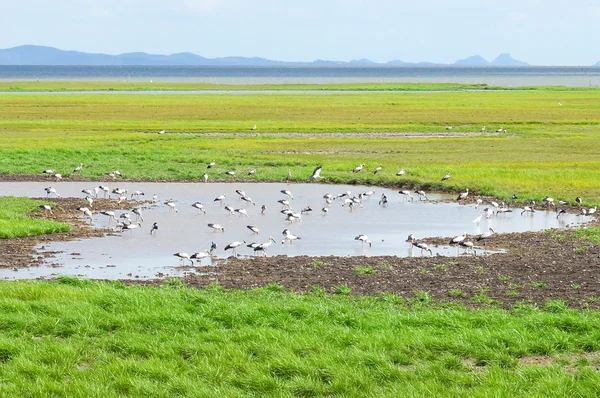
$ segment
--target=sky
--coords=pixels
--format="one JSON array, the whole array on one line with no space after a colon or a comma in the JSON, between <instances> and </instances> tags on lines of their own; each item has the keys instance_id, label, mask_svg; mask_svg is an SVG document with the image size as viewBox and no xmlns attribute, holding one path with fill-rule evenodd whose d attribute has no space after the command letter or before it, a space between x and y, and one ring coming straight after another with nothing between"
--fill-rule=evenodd
<instances>
[{"instance_id":1,"label":"sky","mask_svg":"<svg viewBox=\"0 0 600 398\"><path fill-rule=\"evenodd\" d=\"M449 63L477 54L491 61L500 53L510 53L515 58L536 65L590 65L600 61L600 0L594 0L368 0L32 0L0 0L0 21L3 33L0 37L0 49L26 44L44 45L69 50L114 54L138 51L159 54L190 52L210 58L228 56L254 56L283 61L312 61L318 59L346 61L363 58L378 62L396 61Z\"/></svg>"}]
</instances>

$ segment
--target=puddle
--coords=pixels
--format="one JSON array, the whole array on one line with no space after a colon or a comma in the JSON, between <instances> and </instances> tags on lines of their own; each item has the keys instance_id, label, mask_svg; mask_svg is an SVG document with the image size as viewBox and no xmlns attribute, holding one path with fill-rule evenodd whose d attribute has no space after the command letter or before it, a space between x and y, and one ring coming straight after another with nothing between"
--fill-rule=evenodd
<instances>
[{"instance_id":1,"label":"puddle","mask_svg":"<svg viewBox=\"0 0 600 398\"><path fill-rule=\"evenodd\" d=\"M479 224L473 222L483 208L453 203L435 203L419 200L415 193L414 201L407 201L398 191L376 187L340 185L263 183L120 183L101 183L112 188L128 189L129 194L139 190L146 194L139 198L147 200L157 194L158 204L142 209L144 220L142 227L116 236L46 244L44 250L60 253L48 258L45 265L17 270L0 269L0 278L13 279L48 277L64 275L103 279L151 278L183 275L187 272L196 272L195 268L179 268L179 260L172 254L178 252L201 252L210 248L212 241L217 244L216 261L222 261L233 252L224 250L225 246L234 241L266 243L271 235L276 241L268 249L268 255L349 256L420 256L422 252L405 241L410 233L418 238L459 235L466 232L472 236L487 231L490 226L498 233L534 231L578 225L591 219L569 214L558 220L555 212L538 211L534 214L521 216L519 209L487 219L483 217ZM85 182L1 182L0 189L2 195L45 197L44 187L53 186L62 197L84 197L81 191L99 184ZM353 211L343 206L344 198L334 200L326 216L320 211L326 204L323 194L335 195L349 191L353 195L372 190L376 193L363 199L362 207L356 206ZM288 199L295 213L310 205L313 211L302 215L301 221L289 223L281 212L280 199ZM433 254L455 256L465 251L455 247L432 247ZM94 213L92 226L112 227L116 224L105 216ZM281 243L285 227L301 238L293 243ZM224 205L247 210L248 217L232 214L224 209ZM236 251L241 257L254 256L253 250L243 245ZM257 205L253 205L240 199L235 189L243 190ZM366 234L372 242L371 247L353 239L360 234ZM216 223L224 226L225 232L214 232L207 223ZM430 200L445 199L456 195L428 194ZM177 213L163 203L168 199L176 200ZM389 203L385 208L378 204L382 193L388 196ZM198 201L205 205L205 215L191 205ZM248 229L248 225L259 227L260 232L257 236ZM293 201L279 191L286 189L292 191ZM222 194L227 195L222 205L213 199ZM159 227L157 234L149 234L154 221ZM211 259L204 259L201 265L211 265ZM261 215L263 203L268 209ZM117 217L125 211L116 211Z\"/></svg>"}]
</instances>

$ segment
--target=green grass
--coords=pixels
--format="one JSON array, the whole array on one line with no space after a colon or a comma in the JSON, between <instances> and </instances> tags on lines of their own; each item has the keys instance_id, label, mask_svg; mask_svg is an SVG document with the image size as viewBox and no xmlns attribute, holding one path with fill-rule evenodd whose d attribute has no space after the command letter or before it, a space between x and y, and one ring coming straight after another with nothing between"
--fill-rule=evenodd
<instances>
[{"instance_id":1,"label":"green grass","mask_svg":"<svg viewBox=\"0 0 600 398\"><path fill-rule=\"evenodd\" d=\"M600 90L539 91L407 93L194 95L0 95L0 174L20 173L37 174L46 168L55 168L67 176L76 164L84 162L83 176L97 178L114 169L123 170L125 177L139 179L180 180L198 179L206 170L206 163L216 159L218 167L209 173L211 178L223 177L224 170L233 169L244 179L246 171L256 167L258 171L252 179L260 181L282 181L290 168L294 181L306 181L315 166L322 164L325 181L335 183L361 183L377 185L408 185L453 191L468 188L481 194L507 199L514 193L524 200L538 200L548 195L573 202L575 196L582 196L586 204L600 204L600 119L597 111L600 107ZM477 132L485 124L490 131L503 126L510 133L499 136L441 138L435 137L371 139L360 134L376 132L444 132L447 124L454 125L453 131ZM249 132L253 124L259 125L258 133L302 132L314 133L315 137L261 137L203 136L206 132L219 133ZM383 170L376 175L366 171L357 175L349 171L359 163L365 163L367 171L383 163ZM331 132L356 133L351 137L318 135ZM450 171L452 179L441 184L440 177ZM189 134L146 134L162 130ZM394 174L403 167L408 173L401 179Z\"/></svg>"},{"instance_id":2,"label":"green grass","mask_svg":"<svg viewBox=\"0 0 600 398\"><path fill-rule=\"evenodd\" d=\"M32 200L27 198L17 197L0 197L0 239L23 237L52 233L69 231L70 227L66 224L46 219L26 217L28 213L39 211L39 205L48 203L42 201Z\"/></svg>"},{"instance_id":3,"label":"green grass","mask_svg":"<svg viewBox=\"0 0 600 398\"><path fill-rule=\"evenodd\" d=\"M353 268L356 274L361 275L367 275L374 274L378 271L377 270L369 266L356 266Z\"/></svg>"},{"instance_id":4,"label":"green grass","mask_svg":"<svg viewBox=\"0 0 600 398\"><path fill-rule=\"evenodd\" d=\"M211 396L228 397L251 396L392 396L595 396L600 394L600 376L596 371L600 346L600 312L577 312L554 300L541 310L525 305L511 311L494 308L475 311L456 305L432 305L386 297L299 295L266 289L250 291L197 290L166 284L163 288L124 286L120 283L92 282L63 278L55 282L0 282L0 370L2 377L0 396L114 397L119 396ZM549 359L544 363L533 362L541 357Z\"/></svg>"}]
</instances>

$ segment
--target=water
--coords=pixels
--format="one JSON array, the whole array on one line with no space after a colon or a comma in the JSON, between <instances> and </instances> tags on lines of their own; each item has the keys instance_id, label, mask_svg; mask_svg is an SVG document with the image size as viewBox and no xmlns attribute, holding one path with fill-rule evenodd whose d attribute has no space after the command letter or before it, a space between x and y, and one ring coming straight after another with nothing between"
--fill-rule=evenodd
<instances>
[{"instance_id":1,"label":"water","mask_svg":"<svg viewBox=\"0 0 600 398\"><path fill-rule=\"evenodd\" d=\"M212 241L219 245L215 254L222 259L233 254L222 249L232 241L267 242L270 235L277 241L268 249L268 255L309 256L337 255L342 256L378 256L382 255L419 256L420 252L405 241L410 232L417 237L454 236L467 232L472 235L486 232L490 226L499 233L533 231L551 228L561 228L589 220L586 218L568 214L561 220L557 220L554 212L539 211L529 216L521 216L519 210L489 219L483 219L479 225L472 222L481 212L472 206L415 200L407 201L395 190L362 186L308 184L252 183L114 183L109 187L144 191L148 200L156 193L160 203L143 210L144 223L142 228L114 236L67 242L58 242L45 245L45 250L62 252L48 260L45 266L16 271L0 269L0 278L22 278L47 277L55 274L81 276L92 278L153 278L157 276L182 275L186 270L177 268L178 259L171 254L178 252L194 253L208 250ZM334 201L327 215L322 215L321 208L327 205L322 197L326 193L336 194L348 191L356 193L375 190L375 195L364 199L363 207L350 211L340 199ZM48 186L48 182L1 182L0 193L7 195L36 197L45 196L44 188ZM290 224L280 212L282 206L276 201L286 197L279 192L284 189L290 189L295 198L290 201L295 212L311 205L313 212L302 215L302 221ZM81 190L93 187L92 183L59 182L53 185L61 196L82 197ZM249 218L231 215L212 199L221 194L227 195L226 205L247 210ZM289 228L292 233L303 238L291 244L281 244L283 228ZM105 216L94 214L93 225L106 228L116 225ZM434 254L458 255L457 247L433 247ZM255 201L256 206L242 201L234 191L239 188ZM360 234L366 234L373 243L372 248L353 239ZM171 211L162 203L169 198L176 199L178 212ZM225 233L215 232L206 226L209 222L224 225ZM202 214L190 205L198 200L204 204L207 214ZM253 251L244 245L236 252L243 256L254 256ZM388 207L379 207L378 202L383 192L389 197ZM247 229L247 224L260 228L260 235L255 235ZM153 222L158 222L159 230L156 235L149 234ZM445 199L449 196L430 194L430 200ZM260 214L261 204L268 206L265 215ZM203 265L211 265L211 259L204 259Z\"/></svg>"},{"instance_id":2,"label":"water","mask_svg":"<svg viewBox=\"0 0 600 398\"><path fill-rule=\"evenodd\" d=\"M181 66L15 66L2 65L0 69L0 81L32 80L97 81L130 82L183 82L233 84L276 84L378 82L384 83L403 82L423 82L482 83L490 85L515 86L561 85L570 86L592 86L596 87L600 85L600 67L403 67L291 67Z\"/></svg>"}]
</instances>

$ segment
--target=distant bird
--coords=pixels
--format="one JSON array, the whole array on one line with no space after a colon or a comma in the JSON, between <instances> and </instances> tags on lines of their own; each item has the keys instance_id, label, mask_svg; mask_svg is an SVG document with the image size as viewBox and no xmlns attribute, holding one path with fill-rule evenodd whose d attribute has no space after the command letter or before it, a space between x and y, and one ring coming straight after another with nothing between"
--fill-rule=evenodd
<instances>
[{"instance_id":1,"label":"distant bird","mask_svg":"<svg viewBox=\"0 0 600 398\"><path fill-rule=\"evenodd\" d=\"M546 197L545 196L544 201L547 207L555 206L554 205L554 199L551 197Z\"/></svg>"},{"instance_id":2,"label":"distant bird","mask_svg":"<svg viewBox=\"0 0 600 398\"><path fill-rule=\"evenodd\" d=\"M90 189L83 189L81 192L85 194L87 196L92 196L94 191L93 191Z\"/></svg>"},{"instance_id":3,"label":"distant bird","mask_svg":"<svg viewBox=\"0 0 600 398\"><path fill-rule=\"evenodd\" d=\"M582 198L578 196L578 198L577 196L575 200L576 202L578 207L580 207L582 204Z\"/></svg>"},{"instance_id":4,"label":"distant bird","mask_svg":"<svg viewBox=\"0 0 600 398\"><path fill-rule=\"evenodd\" d=\"M213 200L213 202L218 201L219 201L221 206L223 205L223 201L226 199L226 195L224 194L222 194L218 196Z\"/></svg>"},{"instance_id":5,"label":"distant bird","mask_svg":"<svg viewBox=\"0 0 600 398\"><path fill-rule=\"evenodd\" d=\"M522 209L521 215L523 215L525 213L531 213L531 214L535 213L535 211L533 207L528 206L524 206L523 211Z\"/></svg>"},{"instance_id":6,"label":"distant bird","mask_svg":"<svg viewBox=\"0 0 600 398\"><path fill-rule=\"evenodd\" d=\"M287 200L283 199L276 201L279 203L284 207L282 208L288 208L289 210L290 206L290 202Z\"/></svg>"},{"instance_id":7,"label":"distant bird","mask_svg":"<svg viewBox=\"0 0 600 398\"><path fill-rule=\"evenodd\" d=\"M246 196L246 194L243 190L239 189L236 189L235 192L241 197Z\"/></svg>"},{"instance_id":8,"label":"distant bird","mask_svg":"<svg viewBox=\"0 0 600 398\"><path fill-rule=\"evenodd\" d=\"M482 218L482 215L480 215L474 219L473 222L474 223L479 224Z\"/></svg>"},{"instance_id":9,"label":"distant bird","mask_svg":"<svg viewBox=\"0 0 600 398\"><path fill-rule=\"evenodd\" d=\"M217 248L217 247L216 243L212 242L211 241L211 246L209 252L210 253L212 254L214 250L218 249Z\"/></svg>"},{"instance_id":10,"label":"distant bird","mask_svg":"<svg viewBox=\"0 0 600 398\"><path fill-rule=\"evenodd\" d=\"M467 235L466 231L463 235L456 236L451 239L449 243L450 245L459 244L465 240L467 236Z\"/></svg>"},{"instance_id":11,"label":"distant bird","mask_svg":"<svg viewBox=\"0 0 600 398\"><path fill-rule=\"evenodd\" d=\"M144 192L139 190L135 190L131 195L132 200L135 196L137 200L141 196L145 196Z\"/></svg>"},{"instance_id":12,"label":"distant bird","mask_svg":"<svg viewBox=\"0 0 600 398\"><path fill-rule=\"evenodd\" d=\"M157 203L158 201L158 196L155 194L153 194L153 203Z\"/></svg>"},{"instance_id":13,"label":"distant bird","mask_svg":"<svg viewBox=\"0 0 600 398\"><path fill-rule=\"evenodd\" d=\"M205 214L206 214L206 212L203 207L203 206L200 202L196 202L191 205L191 206L197 209Z\"/></svg>"},{"instance_id":14,"label":"distant bird","mask_svg":"<svg viewBox=\"0 0 600 398\"><path fill-rule=\"evenodd\" d=\"M396 176L402 176L406 173L404 169L402 169L396 173Z\"/></svg>"},{"instance_id":15,"label":"distant bird","mask_svg":"<svg viewBox=\"0 0 600 398\"><path fill-rule=\"evenodd\" d=\"M165 134L166 131L164 129L160 131L157 133L163 135L161 134Z\"/></svg>"},{"instance_id":16,"label":"distant bird","mask_svg":"<svg viewBox=\"0 0 600 398\"><path fill-rule=\"evenodd\" d=\"M496 133L502 133L503 132L503 128L502 127L498 129L497 128Z\"/></svg>"},{"instance_id":17,"label":"distant bird","mask_svg":"<svg viewBox=\"0 0 600 398\"><path fill-rule=\"evenodd\" d=\"M372 245L372 243L366 235L360 234L354 238L354 240L358 240L362 242L361 243L364 247L364 243L368 243L370 248Z\"/></svg>"},{"instance_id":18,"label":"distant bird","mask_svg":"<svg viewBox=\"0 0 600 398\"><path fill-rule=\"evenodd\" d=\"M112 172L108 172L106 173L105 174L105 175L113 179L116 179L116 175Z\"/></svg>"},{"instance_id":19,"label":"distant bird","mask_svg":"<svg viewBox=\"0 0 600 398\"><path fill-rule=\"evenodd\" d=\"M211 161L207 166L207 168L211 168L216 165L216 162L215 161Z\"/></svg>"},{"instance_id":20,"label":"distant bird","mask_svg":"<svg viewBox=\"0 0 600 398\"><path fill-rule=\"evenodd\" d=\"M229 176L235 176L235 172L233 171L226 171L225 174Z\"/></svg>"},{"instance_id":21,"label":"distant bird","mask_svg":"<svg viewBox=\"0 0 600 398\"><path fill-rule=\"evenodd\" d=\"M256 173L256 169L253 169L249 171L248 174L249 175L254 175Z\"/></svg>"},{"instance_id":22,"label":"distant bird","mask_svg":"<svg viewBox=\"0 0 600 398\"><path fill-rule=\"evenodd\" d=\"M139 208L135 208L131 211L136 215L136 220L138 219L142 221L143 222L144 220L142 214L142 210Z\"/></svg>"},{"instance_id":23,"label":"distant bird","mask_svg":"<svg viewBox=\"0 0 600 398\"><path fill-rule=\"evenodd\" d=\"M385 207L387 205L388 201L387 196L384 194L383 193L379 202L379 206L380 205Z\"/></svg>"},{"instance_id":24,"label":"distant bird","mask_svg":"<svg viewBox=\"0 0 600 398\"><path fill-rule=\"evenodd\" d=\"M257 125L256 124L250 129L254 131L255 130L257 130Z\"/></svg>"},{"instance_id":25,"label":"distant bird","mask_svg":"<svg viewBox=\"0 0 600 398\"><path fill-rule=\"evenodd\" d=\"M442 177L441 181L445 181L449 179L451 176L451 174L450 173L446 174L446 175Z\"/></svg>"},{"instance_id":26,"label":"distant bird","mask_svg":"<svg viewBox=\"0 0 600 398\"><path fill-rule=\"evenodd\" d=\"M193 265L193 260L191 259L189 254L184 252L177 252L179 253L174 253L173 256L179 257L180 265L183 265L185 261L186 260L190 261L191 265Z\"/></svg>"},{"instance_id":27,"label":"distant bird","mask_svg":"<svg viewBox=\"0 0 600 398\"><path fill-rule=\"evenodd\" d=\"M208 178L209 178L208 174L204 173L203 175L203 179L205 183L208 182Z\"/></svg>"},{"instance_id":28,"label":"distant bird","mask_svg":"<svg viewBox=\"0 0 600 398\"><path fill-rule=\"evenodd\" d=\"M49 169L47 169L42 172L45 174L55 174L55 170Z\"/></svg>"},{"instance_id":29,"label":"distant bird","mask_svg":"<svg viewBox=\"0 0 600 398\"><path fill-rule=\"evenodd\" d=\"M61 180L62 179L62 175L57 173L53 175L53 176L57 182Z\"/></svg>"},{"instance_id":30,"label":"distant bird","mask_svg":"<svg viewBox=\"0 0 600 398\"><path fill-rule=\"evenodd\" d=\"M232 206L226 205L224 206L224 210L228 211L230 215L234 213L234 208L230 207Z\"/></svg>"},{"instance_id":31,"label":"distant bird","mask_svg":"<svg viewBox=\"0 0 600 398\"><path fill-rule=\"evenodd\" d=\"M223 228L220 224L216 224L210 223L209 222L208 227L213 229L213 232L215 232L219 231L224 232L224 226Z\"/></svg>"},{"instance_id":32,"label":"distant bird","mask_svg":"<svg viewBox=\"0 0 600 398\"><path fill-rule=\"evenodd\" d=\"M138 222L137 224L123 224L121 227L121 231L126 231L126 230L130 231L131 234L132 232L132 230L142 227L142 224Z\"/></svg>"},{"instance_id":33,"label":"distant bird","mask_svg":"<svg viewBox=\"0 0 600 398\"><path fill-rule=\"evenodd\" d=\"M480 131L483 132L485 132L486 128L487 127L483 126Z\"/></svg>"},{"instance_id":34,"label":"distant bird","mask_svg":"<svg viewBox=\"0 0 600 398\"><path fill-rule=\"evenodd\" d=\"M477 209L481 204L482 206L483 200L481 198L477 198L475 204L475 208Z\"/></svg>"},{"instance_id":35,"label":"distant bird","mask_svg":"<svg viewBox=\"0 0 600 398\"><path fill-rule=\"evenodd\" d=\"M103 191L104 195L105 199L106 197L109 193L109 191L110 191L108 187L101 185L97 187L99 190Z\"/></svg>"},{"instance_id":36,"label":"distant bird","mask_svg":"<svg viewBox=\"0 0 600 398\"><path fill-rule=\"evenodd\" d=\"M301 210L301 212L302 214L311 212L313 211L311 207L309 206L306 207Z\"/></svg>"},{"instance_id":37,"label":"distant bird","mask_svg":"<svg viewBox=\"0 0 600 398\"><path fill-rule=\"evenodd\" d=\"M448 125L444 128L447 130L452 130L453 126L449 125Z\"/></svg>"},{"instance_id":38,"label":"distant bird","mask_svg":"<svg viewBox=\"0 0 600 398\"><path fill-rule=\"evenodd\" d=\"M292 191L286 190L281 190L280 192L285 195L290 197L293 201L294 198L291 192Z\"/></svg>"},{"instance_id":39,"label":"distant bird","mask_svg":"<svg viewBox=\"0 0 600 398\"><path fill-rule=\"evenodd\" d=\"M374 174L376 174L382 169L382 165L381 164L374 170Z\"/></svg>"},{"instance_id":40,"label":"distant bird","mask_svg":"<svg viewBox=\"0 0 600 398\"><path fill-rule=\"evenodd\" d=\"M415 190L415 193L419 196L419 200L422 200L423 197L426 200L428 200L428 198L426 194L423 190Z\"/></svg>"},{"instance_id":41,"label":"distant bird","mask_svg":"<svg viewBox=\"0 0 600 398\"><path fill-rule=\"evenodd\" d=\"M363 170L364 164L360 164L360 165L354 168L353 171L355 173L357 173Z\"/></svg>"},{"instance_id":42,"label":"distant bird","mask_svg":"<svg viewBox=\"0 0 600 398\"><path fill-rule=\"evenodd\" d=\"M562 106L562 103L560 102L557 103L559 104L557 105Z\"/></svg>"},{"instance_id":43,"label":"distant bird","mask_svg":"<svg viewBox=\"0 0 600 398\"><path fill-rule=\"evenodd\" d=\"M109 223L111 219L112 219L116 221L115 213L116 212L108 210L110 211L101 211L100 214L104 215L109 217Z\"/></svg>"},{"instance_id":44,"label":"distant bird","mask_svg":"<svg viewBox=\"0 0 600 398\"><path fill-rule=\"evenodd\" d=\"M236 248L244 244L246 244L246 241L241 241L243 242L237 241L235 241L230 243L223 249L226 251L230 249L232 249L233 255L236 256Z\"/></svg>"},{"instance_id":45,"label":"distant bird","mask_svg":"<svg viewBox=\"0 0 600 398\"><path fill-rule=\"evenodd\" d=\"M151 228L150 234L152 235L153 234L157 232L159 228L157 222L154 222Z\"/></svg>"},{"instance_id":46,"label":"distant bird","mask_svg":"<svg viewBox=\"0 0 600 398\"><path fill-rule=\"evenodd\" d=\"M44 212L49 212L52 216L52 209L50 205L47 205L43 204L39 206L39 209Z\"/></svg>"},{"instance_id":47,"label":"distant bird","mask_svg":"<svg viewBox=\"0 0 600 398\"><path fill-rule=\"evenodd\" d=\"M311 182L315 181L319 178L323 178L320 175L321 169L322 171L322 166L317 166L314 170L309 180Z\"/></svg>"},{"instance_id":48,"label":"distant bird","mask_svg":"<svg viewBox=\"0 0 600 398\"><path fill-rule=\"evenodd\" d=\"M92 198L88 196L86 196L84 200L87 202L90 207L93 207L93 198Z\"/></svg>"},{"instance_id":49,"label":"distant bird","mask_svg":"<svg viewBox=\"0 0 600 398\"><path fill-rule=\"evenodd\" d=\"M174 210L177 214L178 211L176 207L176 203L172 200L167 200L169 201L164 202L165 205L169 207L169 211L170 211Z\"/></svg>"},{"instance_id":50,"label":"distant bird","mask_svg":"<svg viewBox=\"0 0 600 398\"><path fill-rule=\"evenodd\" d=\"M480 236L477 236L476 240L479 241L485 240L490 238L495 232L492 228L489 228L489 231L479 235Z\"/></svg>"},{"instance_id":51,"label":"distant bird","mask_svg":"<svg viewBox=\"0 0 600 398\"><path fill-rule=\"evenodd\" d=\"M407 201L408 200L412 201L413 199L413 198L410 191L406 190L402 190L398 192L400 193L399 194L403 195L404 199L405 197Z\"/></svg>"},{"instance_id":52,"label":"distant bird","mask_svg":"<svg viewBox=\"0 0 600 398\"><path fill-rule=\"evenodd\" d=\"M559 217L563 216L566 212L566 210L564 209L560 209L558 212L557 217L555 218L559 219Z\"/></svg>"},{"instance_id":53,"label":"distant bird","mask_svg":"<svg viewBox=\"0 0 600 398\"><path fill-rule=\"evenodd\" d=\"M466 199L469 193L469 191L467 187L466 191L460 193L457 198L456 200L459 201Z\"/></svg>"},{"instance_id":54,"label":"distant bird","mask_svg":"<svg viewBox=\"0 0 600 398\"><path fill-rule=\"evenodd\" d=\"M460 246L465 247L467 254L469 251L469 250L473 251L473 254L476 254L473 242L469 241L464 241L460 243Z\"/></svg>"},{"instance_id":55,"label":"distant bird","mask_svg":"<svg viewBox=\"0 0 600 398\"><path fill-rule=\"evenodd\" d=\"M406 242L412 242L416 240L415 235L411 233L412 234L409 234L406 240Z\"/></svg>"},{"instance_id":56,"label":"distant bird","mask_svg":"<svg viewBox=\"0 0 600 398\"><path fill-rule=\"evenodd\" d=\"M294 241L302 239L296 235L292 234L288 229L286 229L283 231L284 239L282 240L282 244L286 242L284 241L289 241L291 245Z\"/></svg>"},{"instance_id":57,"label":"distant bird","mask_svg":"<svg viewBox=\"0 0 600 398\"><path fill-rule=\"evenodd\" d=\"M596 212L597 208L595 205L593 208L589 208L587 211L587 214L590 215L594 214Z\"/></svg>"},{"instance_id":58,"label":"distant bird","mask_svg":"<svg viewBox=\"0 0 600 398\"><path fill-rule=\"evenodd\" d=\"M323 215L327 215L329 211L330 210L326 207L324 207L320 210L323 212Z\"/></svg>"},{"instance_id":59,"label":"distant bird","mask_svg":"<svg viewBox=\"0 0 600 398\"><path fill-rule=\"evenodd\" d=\"M190 257L190 259L195 260L199 262L201 262L203 259L211 256L211 254L209 250L204 250L206 251L194 253Z\"/></svg>"},{"instance_id":60,"label":"distant bird","mask_svg":"<svg viewBox=\"0 0 600 398\"><path fill-rule=\"evenodd\" d=\"M370 197L375 194L375 191L371 190L365 192L361 195L365 196Z\"/></svg>"},{"instance_id":61,"label":"distant bird","mask_svg":"<svg viewBox=\"0 0 600 398\"><path fill-rule=\"evenodd\" d=\"M73 171L73 173L79 173L82 169L84 165L83 163L80 163L79 166L76 167Z\"/></svg>"},{"instance_id":62,"label":"distant bird","mask_svg":"<svg viewBox=\"0 0 600 398\"><path fill-rule=\"evenodd\" d=\"M266 205L263 204L261 207L261 214L265 214L266 210L267 210Z\"/></svg>"},{"instance_id":63,"label":"distant bird","mask_svg":"<svg viewBox=\"0 0 600 398\"><path fill-rule=\"evenodd\" d=\"M287 172L286 180L287 182L291 181L292 175L291 171L292 170L288 169L288 174Z\"/></svg>"},{"instance_id":64,"label":"distant bird","mask_svg":"<svg viewBox=\"0 0 600 398\"><path fill-rule=\"evenodd\" d=\"M259 244L254 247L253 248L254 252L262 251L263 252L265 257L266 257L266 253L267 249L271 246L272 243L276 243L275 239L274 238L270 236L268 242Z\"/></svg>"},{"instance_id":65,"label":"distant bird","mask_svg":"<svg viewBox=\"0 0 600 398\"><path fill-rule=\"evenodd\" d=\"M55 188L49 187L48 187L44 189L46 192L48 197L49 196L53 194L57 197L62 197L56 192Z\"/></svg>"},{"instance_id":66,"label":"distant bird","mask_svg":"<svg viewBox=\"0 0 600 398\"><path fill-rule=\"evenodd\" d=\"M259 228L256 227L251 225L248 225L247 227L249 230L255 234L259 234L260 231Z\"/></svg>"},{"instance_id":67,"label":"distant bird","mask_svg":"<svg viewBox=\"0 0 600 398\"><path fill-rule=\"evenodd\" d=\"M420 249L421 249L421 255L423 255L423 251L428 251L432 256L432 251L425 242L417 241L413 241L412 244L414 246Z\"/></svg>"},{"instance_id":68,"label":"distant bird","mask_svg":"<svg viewBox=\"0 0 600 398\"><path fill-rule=\"evenodd\" d=\"M241 209L237 208L239 209L234 209L234 212L238 213L241 216L239 217L244 216L248 218L249 218L249 215L248 215L246 210L245 209Z\"/></svg>"}]
</instances>

